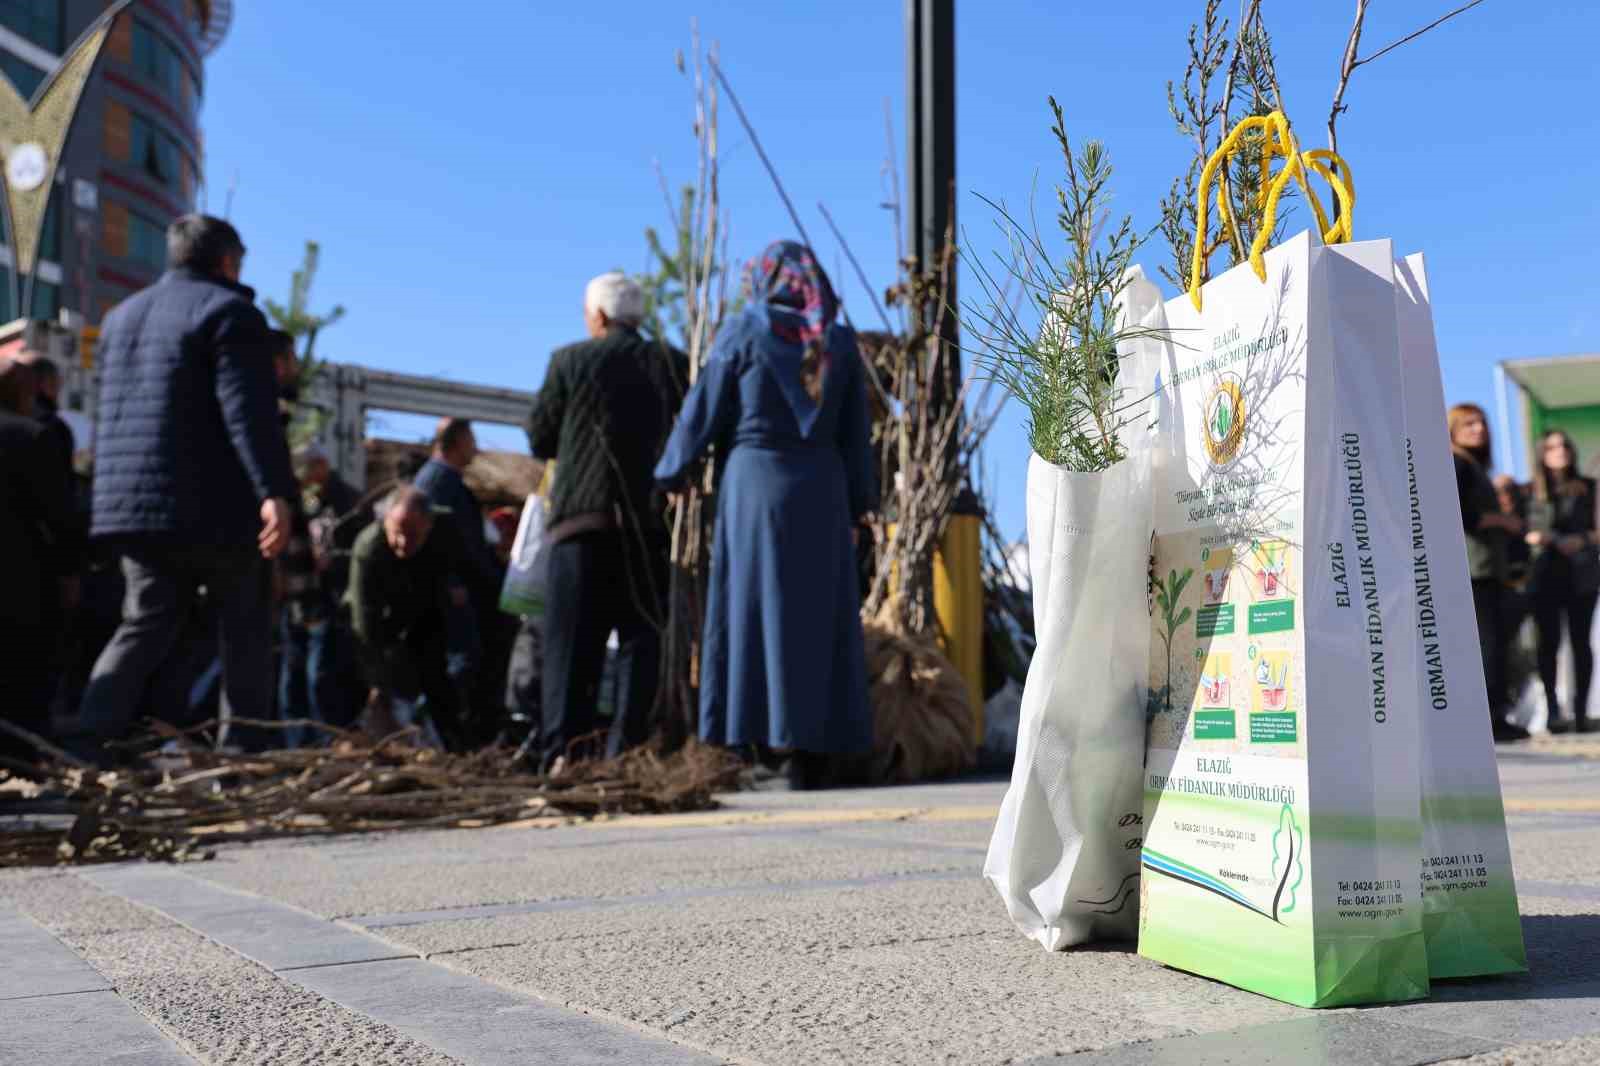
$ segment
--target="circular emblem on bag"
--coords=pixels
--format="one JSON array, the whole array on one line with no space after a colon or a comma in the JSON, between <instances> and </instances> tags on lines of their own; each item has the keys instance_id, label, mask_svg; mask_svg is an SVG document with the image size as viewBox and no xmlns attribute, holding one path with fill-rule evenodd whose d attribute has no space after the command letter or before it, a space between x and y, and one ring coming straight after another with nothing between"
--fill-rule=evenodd
<instances>
[{"instance_id":1,"label":"circular emblem on bag","mask_svg":"<svg viewBox=\"0 0 1600 1066\"><path fill-rule=\"evenodd\" d=\"M1243 444L1246 424L1246 411L1241 380L1234 374L1225 374L1214 385L1205 402L1203 429L1203 439L1208 456L1214 465L1223 466L1233 461Z\"/></svg>"}]
</instances>

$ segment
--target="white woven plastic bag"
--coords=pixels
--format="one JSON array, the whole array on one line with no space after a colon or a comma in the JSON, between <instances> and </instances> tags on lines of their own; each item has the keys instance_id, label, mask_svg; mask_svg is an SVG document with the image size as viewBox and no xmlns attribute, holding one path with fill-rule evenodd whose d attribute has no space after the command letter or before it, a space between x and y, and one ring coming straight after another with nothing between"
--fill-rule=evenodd
<instances>
[{"instance_id":1,"label":"white woven plastic bag","mask_svg":"<svg viewBox=\"0 0 1600 1066\"><path fill-rule=\"evenodd\" d=\"M1070 471L1031 455L1027 483L1028 546L1037 644L1026 679L1013 775L991 841L984 868L1020 929L1050 951L1101 939L1131 939L1136 937L1149 627L1146 595L1148 556L1152 530L1152 481L1156 457L1147 402L1161 358L1160 341L1153 337L1124 344L1119 353L1127 458L1095 474ZM1155 332L1164 325L1161 292L1136 269L1123 291L1124 319Z\"/></svg>"},{"instance_id":2,"label":"white woven plastic bag","mask_svg":"<svg viewBox=\"0 0 1600 1066\"><path fill-rule=\"evenodd\" d=\"M544 500L534 493L527 498L519 522L501 592L500 609L506 613L536 619L542 618L545 608L549 546L546 529Z\"/></svg>"}]
</instances>

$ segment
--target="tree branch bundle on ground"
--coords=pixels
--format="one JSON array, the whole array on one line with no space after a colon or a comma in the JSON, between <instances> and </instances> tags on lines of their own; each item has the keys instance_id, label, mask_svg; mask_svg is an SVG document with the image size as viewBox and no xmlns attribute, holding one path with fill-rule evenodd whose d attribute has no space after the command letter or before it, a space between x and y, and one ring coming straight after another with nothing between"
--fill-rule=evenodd
<instances>
[{"instance_id":1,"label":"tree branch bundle on ground","mask_svg":"<svg viewBox=\"0 0 1600 1066\"><path fill-rule=\"evenodd\" d=\"M333 735L330 747L224 755L193 739L208 727L179 731L157 724L159 749L138 754L128 769L100 772L58 758L35 768L0 766L0 782L10 773L36 782L30 788L47 807L73 818L70 826L39 824L0 829L0 867L115 861L132 858L179 861L211 857L206 847L217 843L424 828L472 828L536 819L586 818L611 814L647 814L714 808L713 793L738 787L740 761L726 752L693 742L666 757L642 747L615 759L573 763L549 775L531 774L509 749L492 748L461 756L415 746L413 729L380 740L310 722L237 724L314 727Z\"/></svg>"}]
</instances>

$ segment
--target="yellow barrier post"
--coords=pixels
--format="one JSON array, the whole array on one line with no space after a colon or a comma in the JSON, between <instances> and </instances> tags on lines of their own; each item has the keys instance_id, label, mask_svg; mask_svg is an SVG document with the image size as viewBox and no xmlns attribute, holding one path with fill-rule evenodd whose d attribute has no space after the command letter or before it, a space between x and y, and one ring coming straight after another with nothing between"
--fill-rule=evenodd
<instances>
[{"instance_id":1,"label":"yellow barrier post","mask_svg":"<svg viewBox=\"0 0 1600 1066\"><path fill-rule=\"evenodd\" d=\"M975 742L981 744L984 733L983 668L984 620L984 593L981 568L981 521L978 515L957 513L950 516L934 561L934 607L941 626L945 653L966 682L974 716Z\"/></svg>"}]
</instances>

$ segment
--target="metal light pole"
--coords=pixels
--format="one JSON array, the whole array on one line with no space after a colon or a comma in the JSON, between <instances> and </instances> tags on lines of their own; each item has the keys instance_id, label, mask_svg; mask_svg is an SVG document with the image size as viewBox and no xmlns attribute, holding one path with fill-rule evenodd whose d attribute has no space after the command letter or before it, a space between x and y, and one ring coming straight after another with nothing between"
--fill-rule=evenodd
<instances>
[{"instance_id":1,"label":"metal light pole","mask_svg":"<svg viewBox=\"0 0 1600 1066\"><path fill-rule=\"evenodd\" d=\"M923 271L938 269L954 236L956 159L954 0L905 0L907 56L908 251ZM949 516L935 563L934 602L946 640L945 651L966 681L973 707L976 741L981 744L984 729L982 644L984 615L978 502L969 489L959 495ZM939 333L945 339L950 375L935 382L935 396L941 404L959 403L961 378L956 272L952 269L944 296L947 304L940 314ZM952 451L960 446L952 439Z\"/></svg>"},{"instance_id":2,"label":"metal light pole","mask_svg":"<svg viewBox=\"0 0 1600 1066\"><path fill-rule=\"evenodd\" d=\"M956 178L954 0L905 0L907 70L908 250L924 270L938 265L955 215L954 191ZM949 337L954 344L954 314L948 316ZM956 304L952 277L951 304Z\"/></svg>"}]
</instances>

